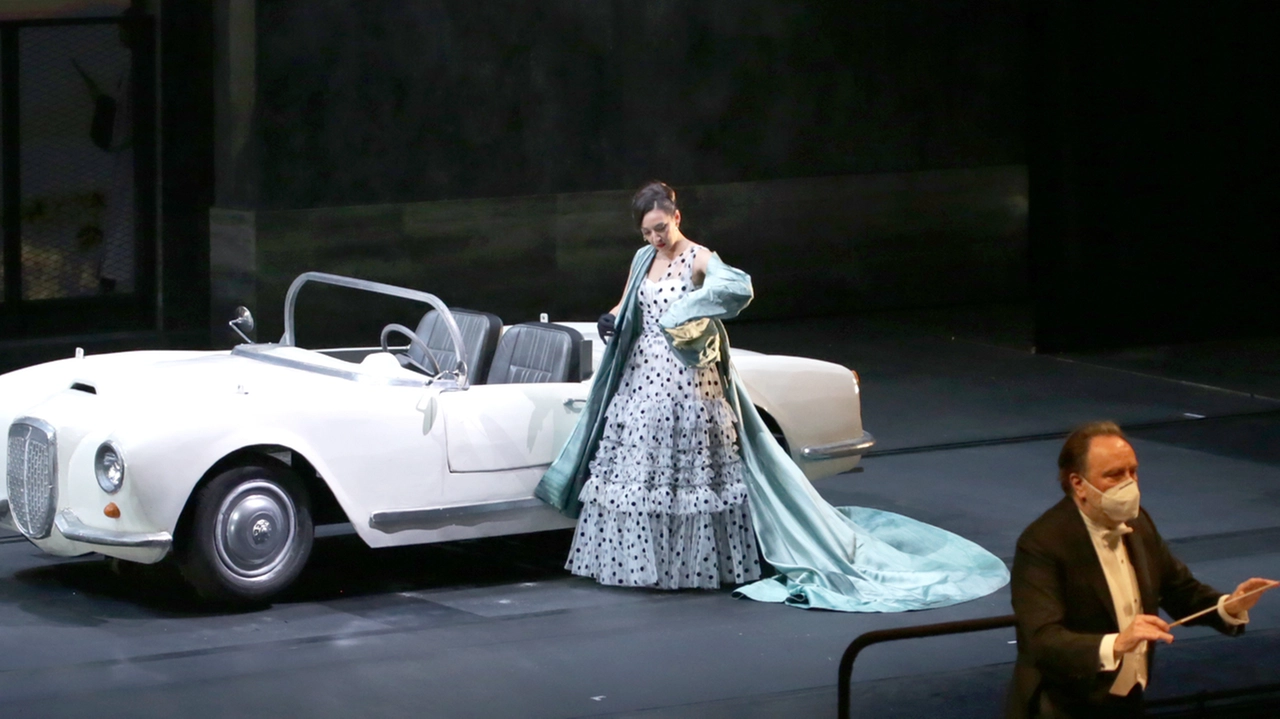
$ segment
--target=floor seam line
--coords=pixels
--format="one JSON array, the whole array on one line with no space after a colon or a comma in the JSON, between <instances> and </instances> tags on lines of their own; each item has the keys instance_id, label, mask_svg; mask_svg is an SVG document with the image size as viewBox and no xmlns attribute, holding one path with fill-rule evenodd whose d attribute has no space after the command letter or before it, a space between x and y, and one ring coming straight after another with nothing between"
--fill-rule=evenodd
<instances>
[{"instance_id":1,"label":"floor seam line","mask_svg":"<svg viewBox=\"0 0 1280 719\"><path fill-rule=\"evenodd\" d=\"M946 451L971 448L1035 442L1063 438L1073 430L1069 428L1064 430L999 438L983 439L869 451L861 455L866 459L889 456ZM1203 422L1280 415L1280 408L1197 417L1176 418L1125 424L1125 430L1130 433L1150 429Z\"/></svg>"}]
</instances>

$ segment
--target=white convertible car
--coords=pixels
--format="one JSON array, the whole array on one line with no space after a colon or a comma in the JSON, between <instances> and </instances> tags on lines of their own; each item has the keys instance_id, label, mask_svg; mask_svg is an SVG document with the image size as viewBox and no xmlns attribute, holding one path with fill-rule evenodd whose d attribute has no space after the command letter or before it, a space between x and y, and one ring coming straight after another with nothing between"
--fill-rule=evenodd
<instances>
[{"instance_id":1,"label":"white convertible car","mask_svg":"<svg viewBox=\"0 0 1280 719\"><path fill-rule=\"evenodd\" d=\"M1 458L7 480L0 487L0 527L16 530L45 552L66 557L94 552L132 562L156 563L172 553L187 580L207 598L226 601L264 601L296 579L310 554L314 525L348 523L371 548L568 528L573 522L532 497L535 485L568 437L580 415L602 347L593 323L529 323L506 326L493 314L451 309L430 293L321 273L304 273L293 282L285 301L285 333L278 344L242 344L229 351L135 351L55 361L0 375L0 420L9 432ZM858 375L845 367L817 360L734 351L734 362L752 399L808 477L815 479L850 470L874 440L861 427ZM431 306L416 329L388 324L379 348L310 350L295 346L294 309L300 288L318 282L414 300ZM231 326L252 328L252 317L244 310Z\"/></svg>"}]
</instances>

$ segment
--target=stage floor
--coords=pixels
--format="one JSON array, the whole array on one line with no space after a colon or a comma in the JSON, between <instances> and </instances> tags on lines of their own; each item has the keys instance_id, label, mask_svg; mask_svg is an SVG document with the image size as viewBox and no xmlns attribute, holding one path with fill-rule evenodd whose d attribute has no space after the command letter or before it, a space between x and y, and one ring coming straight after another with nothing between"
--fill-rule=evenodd
<instances>
[{"instance_id":1,"label":"stage floor","mask_svg":"<svg viewBox=\"0 0 1280 719\"><path fill-rule=\"evenodd\" d=\"M51 560L14 535L0 536L0 704L6 717L84 716L531 717L754 717L835 715L836 666L847 643L869 630L1008 614L1008 590L952 608L890 615L855 615L808 611L733 599L728 591L675 593L605 588L563 572L567 532L374 552L341 531L319 539L303 581L271 608L242 613L212 613L191 600L168 568L117 573L102 559ZM1079 421L1110 417L1131 428L1142 469L1143 501L1175 551L1202 579L1226 590L1249 576L1280 577L1280 345L1272 340L1054 357L1031 352L1026 313L1016 307L896 314L790 323L738 323L729 329L735 346L831 359L856 368L862 377L864 421L879 443L857 471L818 483L830 502L890 509L956 531L1009 561L1020 529L1059 498L1054 465L1062 434ZM855 716L997 717L1014 653L1012 630L883 644L864 651L854 673ZM1202 629L1178 630L1176 644L1161 650L1154 697L1280 681L1280 596L1268 596L1255 611L1246 637L1231 640Z\"/></svg>"}]
</instances>

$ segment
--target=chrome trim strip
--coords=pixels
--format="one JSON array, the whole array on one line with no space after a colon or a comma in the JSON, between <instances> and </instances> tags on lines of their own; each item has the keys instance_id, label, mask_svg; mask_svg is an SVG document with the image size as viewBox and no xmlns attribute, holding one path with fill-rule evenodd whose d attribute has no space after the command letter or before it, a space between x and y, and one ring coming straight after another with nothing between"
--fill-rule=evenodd
<instances>
[{"instance_id":1,"label":"chrome trim strip","mask_svg":"<svg viewBox=\"0 0 1280 719\"><path fill-rule=\"evenodd\" d=\"M266 344L246 345L242 344L232 348L232 354L278 366L306 371L351 381L393 386L422 387L429 383L429 377L421 380L362 373L357 371L346 370L317 363L313 364L300 360L269 354L269 350L282 346L278 344Z\"/></svg>"},{"instance_id":2,"label":"chrome trim strip","mask_svg":"<svg viewBox=\"0 0 1280 719\"><path fill-rule=\"evenodd\" d=\"M820 460L841 458L861 455L868 451L875 443L875 437L869 432L864 431L862 436L854 439L841 441L828 444L804 447L801 451L801 456L807 460Z\"/></svg>"},{"instance_id":3,"label":"chrome trim strip","mask_svg":"<svg viewBox=\"0 0 1280 719\"><path fill-rule=\"evenodd\" d=\"M554 511L550 506L535 498L528 499L424 509L376 511L370 514L369 524L371 528L387 534L414 529L435 529L451 526L472 526L497 519L494 515L507 513L522 514L541 507Z\"/></svg>"},{"instance_id":4,"label":"chrome trim strip","mask_svg":"<svg viewBox=\"0 0 1280 719\"><path fill-rule=\"evenodd\" d=\"M294 318L297 294L306 282L315 282L382 294L426 303L438 311L444 319L454 345L463 378L459 388L465 390L469 385L469 370L464 359L467 354L460 330L450 310L438 297L429 293L395 286L383 283L320 272L311 271L300 274L290 285L285 300L285 331L280 344L294 347L296 340Z\"/></svg>"},{"instance_id":5,"label":"chrome trim strip","mask_svg":"<svg viewBox=\"0 0 1280 719\"><path fill-rule=\"evenodd\" d=\"M55 520L55 525L60 533L68 540L95 545L147 549L157 548L167 550L172 546L172 535L167 532L145 533L131 533L90 527L82 523L71 509L60 511Z\"/></svg>"},{"instance_id":6,"label":"chrome trim strip","mask_svg":"<svg viewBox=\"0 0 1280 719\"><path fill-rule=\"evenodd\" d=\"M37 428L46 433L50 439L51 443L56 441L56 430L53 425L46 421L35 417L27 416L21 416L14 419L10 425L20 423L29 425Z\"/></svg>"},{"instance_id":7,"label":"chrome trim strip","mask_svg":"<svg viewBox=\"0 0 1280 719\"><path fill-rule=\"evenodd\" d=\"M0 527L9 528L15 531L19 531L15 523L14 523L10 514L9 503L8 499L0 499Z\"/></svg>"}]
</instances>

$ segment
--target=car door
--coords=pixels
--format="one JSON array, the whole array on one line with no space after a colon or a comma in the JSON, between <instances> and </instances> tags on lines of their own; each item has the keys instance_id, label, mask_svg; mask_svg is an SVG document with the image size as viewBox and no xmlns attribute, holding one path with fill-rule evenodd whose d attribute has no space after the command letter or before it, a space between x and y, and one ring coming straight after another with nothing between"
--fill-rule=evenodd
<instances>
[{"instance_id":1,"label":"car door","mask_svg":"<svg viewBox=\"0 0 1280 719\"><path fill-rule=\"evenodd\" d=\"M590 382L490 385L475 386L464 392L445 393L440 396L439 416L445 431L449 476L444 488L445 504L479 503L532 497L533 488L545 469L555 458L568 439L582 412Z\"/></svg>"}]
</instances>

